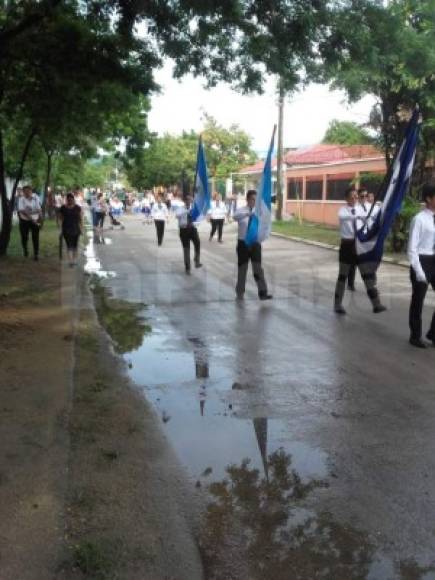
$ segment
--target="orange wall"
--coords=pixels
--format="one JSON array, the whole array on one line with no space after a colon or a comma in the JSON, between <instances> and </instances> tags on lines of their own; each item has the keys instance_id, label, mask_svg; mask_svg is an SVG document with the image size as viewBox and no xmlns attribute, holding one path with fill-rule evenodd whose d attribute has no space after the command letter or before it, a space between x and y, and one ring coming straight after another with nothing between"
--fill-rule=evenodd
<instances>
[{"instance_id":1,"label":"orange wall","mask_svg":"<svg viewBox=\"0 0 435 580\"><path fill-rule=\"evenodd\" d=\"M301 218L304 220L317 223L322 223L334 226L338 225L338 220L337 216L339 208L343 206L345 202L323 201L302 201L288 200L285 205L285 213L288 215L293 214L297 217L301 212Z\"/></svg>"}]
</instances>

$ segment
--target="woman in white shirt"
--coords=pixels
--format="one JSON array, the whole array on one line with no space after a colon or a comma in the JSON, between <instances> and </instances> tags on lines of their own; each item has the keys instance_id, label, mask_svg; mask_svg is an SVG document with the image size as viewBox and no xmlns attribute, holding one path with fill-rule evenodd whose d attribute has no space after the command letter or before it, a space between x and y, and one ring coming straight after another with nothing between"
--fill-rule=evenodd
<instances>
[{"instance_id":1,"label":"woman in white shirt","mask_svg":"<svg viewBox=\"0 0 435 580\"><path fill-rule=\"evenodd\" d=\"M156 230L158 247L162 245L164 235L165 225L168 215L168 210L166 205L163 201L161 196L157 196L157 200L154 204L151 211L151 215L154 220Z\"/></svg>"},{"instance_id":2,"label":"woman in white shirt","mask_svg":"<svg viewBox=\"0 0 435 580\"><path fill-rule=\"evenodd\" d=\"M227 214L227 208L222 200L222 196L216 193L210 209L208 213L210 219L211 225L211 230L209 240L210 241L212 240L217 230L218 232L218 239L219 243L222 243L222 239L223 229L225 218Z\"/></svg>"},{"instance_id":3,"label":"woman in white shirt","mask_svg":"<svg viewBox=\"0 0 435 580\"><path fill-rule=\"evenodd\" d=\"M24 256L28 258L28 242L29 232L31 232L34 255L34 260L37 261L39 253L39 236L40 228L42 225L42 211L40 201L38 196L32 192L31 186L27 185L22 189L23 193L19 198L17 207L19 219L19 226Z\"/></svg>"},{"instance_id":4,"label":"woman in white shirt","mask_svg":"<svg viewBox=\"0 0 435 580\"><path fill-rule=\"evenodd\" d=\"M408 257L411 265L410 272L412 287L412 295L409 314L410 338L409 343L418 348L426 348L425 344L422 340L422 313L424 302L429 283L435 291L435 185L428 184L423 187L422 194L426 207L415 216L411 223L408 247ZM435 347L435 313L434 311L430 328L426 336Z\"/></svg>"}]
</instances>

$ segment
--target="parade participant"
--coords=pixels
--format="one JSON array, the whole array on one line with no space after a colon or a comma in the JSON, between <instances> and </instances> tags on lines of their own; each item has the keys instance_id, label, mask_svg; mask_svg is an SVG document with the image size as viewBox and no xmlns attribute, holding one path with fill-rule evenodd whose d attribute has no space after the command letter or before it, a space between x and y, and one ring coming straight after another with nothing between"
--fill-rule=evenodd
<instances>
[{"instance_id":1,"label":"parade participant","mask_svg":"<svg viewBox=\"0 0 435 580\"><path fill-rule=\"evenodd\" d=\"M357 206L357 194L354 188L350 188L345 195L346 205L340 209L338 214L340 226L341 241L339 255L339 272L335 290L334 311L339 314L347 314L342 304L345 291L345 287L351 265L358 266L361 276L366 287L367 293L372 304L374 313L379 313L385 311L386 307L381 304L376 286L376 276L370 264L358 264L355 241L357 229L363 225L361 210Z\"/></svg>"},{"instance_id":2,"label":"parade participant","mask_svg":"<svg viewBox=\"0 0 435 580\"><path fill-rule=\"evenodd\" d=\"M83 229L83 211L79 204L77 204L74 194L68 193L66 197L66 203L60 208L59 217L61 224L62 234L67 246L70 268L77 264L77 253L78 241Z\"/></svg>"},{"instance_id":3,"label":"parade participant","mask_svg":"<svg viewBox=\"0 0 435 580\"><path fill-rule=\"evenodd\" d=\"M95 233L101 236L103 232L104 221L108 210L106 202L103 193L98 193L94 206L94 223Z\"/></svg>"},{"instance_id":4,"label":"parade participant","mask_svg":"<svg viewBox=\"0 0 435 580\"><path fill-rule=\"evenodd\" d=\"M259 300L270 300L273 296L269 294L262 266L262 252L261 243L257 242L248 246L245 240L248 229L252 218L255 214L255 208L257 192L254 190L248 190L246 198L247 202L246 206L237 210L233 216L234 220L238 222L238 240L237 245L238 269L238 273L236 289L236 296L238 300L243 300L245 291L247 272L251 260L254 279L257 285Z\"/></svg>"},{"instance_id":5,"label":"parade participant","mask_svg":"<svg viewBox=\"0 0 435 580\"><path fill-rule=\"evenodd\" d=\"M216 193L214 196L214 200L208 213L211 223L211 230L209 240L210 242L212 240L217 230L218 232L218 239L219 243L222 243L222 239L223 229L224 224L227 213L227 209L224 203L220 194Z\"/></svg>"},{"instance_id":6,"label":"parade participant","mask_svg":"<svg viewBox=\"0 0 435 580\"><path fill-rule=\"evenodd\" d=\"M409 341L411 345L420 348L426 348L425 344L422 340L422 311L429 283L435 291L435 185L427 184L423 187L422 196L426 205L413 219L411 223L408 247L408 256L411 267L410 272L412 287L412 295L409 314L410 337ZM426 336L435 347L435 313L434 311L430 328Z\"/></svg>"},{"instance_id":7,"label":"parade participant","mask_svg":"<svg viewBox=\"0 0 435 580\"><path fill-rule=\"evenodd\" d=\"M184 261L186 274L190 274L191 267L190 252L190 242L192 242L194 246L194 261L196 269L202 266L200 262L200 241L197 229L191 218L192 204L193 198L189 193L185 198L183 207L178 207L176 210L176 217L179 223L179 234L183 249Z\"/></svg>"},{"instance_id":8,"label":"parade participant","mask_svg":"<svg viewBox=\"0 0 435 580\"><path fill-rule=\"evenodd\" d=\"M42 210L39 198L32 190L31 186L27 185L22 188L22 194L19 198L17 208L19 219L19 226L24 257L28 257L28 244L29 230L32 234L32 241L34 256L34 260L37 261L39 253L39 235L43 220Z\"/></svg>"},{"instance_id":9,"label":"parade participant","mask_svg":"<svg viewBox=\"0 0 435 580\"><path fill-rule=\"evenodd\" d=\"M163 202L162 198L159 194L156 201L153 206L151 213L152 217L153 217L156 229L158 246L161 246L163 241L165 227L165 223L168 217L168 209L165 203Z\"/></svg>"}]
</instances>

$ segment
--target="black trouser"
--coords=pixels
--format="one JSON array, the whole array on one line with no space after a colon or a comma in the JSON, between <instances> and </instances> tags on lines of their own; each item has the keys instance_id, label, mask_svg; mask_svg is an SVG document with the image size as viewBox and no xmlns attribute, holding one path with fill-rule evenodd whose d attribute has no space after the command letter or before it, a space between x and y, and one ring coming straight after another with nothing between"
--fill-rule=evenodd
<instances>
[{"instance_id":1,"label":"black trouser","mask_svg":"<svg viewBox=\"0 0 435 580\"><path fill-rule=\"evenodd\" d=\"M339 272L335 292L335 306L341 306L345 291L346 284L351 266L358 267L362 278L365 285L368 296L374 307L379 306L380 302L378 291L376 285L376 269L377 265L370 263L359 263L355 245L355 240L342 239L339 254Z\"/></svg>"},{"instance_id":2,"label":"black trouser","mask_svg":"<svg viewBox=\"0 0 435 580\"><path fill-rule=\"evenodd\" d=\"M409 314L409 322L411 338L417 339L421 339L422 335L422 313L424 301L429 283L435 291L435 256L429 256L419 255L421 265L424 271L428 283L418 282L414 269L411 266L410 275L412 286L412 295ZM435 340L435 312L433 313L429 334L432 337L431 340Z\"/></svg>"},{"instance_id":3,"label":"black trouser","mask_svg":"<svg viewBox=\"0 0 435 580\"><path fill-rule=\"evenodd\" d=\"M190 242L192 242L194 246L194 261L197 266L200 262L200 241L197 229L193 226L181 227L179 233L181 242L183 247L184 260L186 271L189 271L191 263L190 258Z\"/></svg>"},{"instance_id":4,"label":"black trouser","mask_svg":"<svg viewBox=\"0 0 435 580\"><path fill-rule=\"evenodd\" d=\"M28 254L28 244L29 230L32 234L32 240L34 255L38 257L39 251L39 235L40 227L34 222L30 220L19 219L19 226L24 254L26 257Z\"/></svg>"},{"instance_id":5,"label":"black trouser","mask_svg":"<svg viewBox=\"0 0 435 580\"><path fill-rule=\"evenodd\" d=\"M224 219L211 219L211 228L210 239L214 238L214 234L218 231L218 240L222 242L222 236L224 223Z\"/></svg>"},{"instance_id":6,"label":"black trouser","mask_svg":"<svg viewBox=\"0 0 435 580\"><path fill-rule=\"evenodd\" d=\"M350 288L354 288L355 284L356 270L356 265L351 265L349 270L348 279L347 277L348 287Z\"/></svg>"},{"instance_id":7,"label":"black trouser","mask_svg":"<svg viewBox=\"0 0 435 580\"><path fill-rule=\"evenodd\" d=\"M163 241L165 225L165 220L156 220L158 219L154 220L154 221L156 229L158 245L161 246Z\"/></svg>"},{"instance_id":8,"label":"black trouser","mask_svg":"<svg viewBox=\"0 0 435 580\"><path fill-rule=\"evenodd\" d=\"M262 258L261 251L261 243L255 243L249 247L243 240L239 239L237 244L238 272L236 291L237 296L242 297L245 291L246 280L249 263L251 260L254 279L257 285L259 297L267 295L268 290L261 262Z\"/></svg>"}]
</instances>

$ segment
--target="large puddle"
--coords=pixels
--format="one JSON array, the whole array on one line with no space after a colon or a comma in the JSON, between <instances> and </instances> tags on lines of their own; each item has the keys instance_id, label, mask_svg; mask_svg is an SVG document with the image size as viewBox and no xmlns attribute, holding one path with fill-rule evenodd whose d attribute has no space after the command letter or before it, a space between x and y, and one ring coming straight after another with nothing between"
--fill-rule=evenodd
<instances>
[{"instance_id":1,"label":"large puddle","mask_svg":"<svg viewBox=\"0 0 435 580\"><path fill-rule=\"evenodd\" d=\"M234 348L205 343L204 338L172 326L168 319L156 310L113 298L102 281L96 283L96 300L100 318L126 361L131 378L141 387L160 418L163 429L190 477L193 490L197 490L204 503L198 535L198 540L208 580L411 580L435 580L435 569L409 560L388 557L376 536L335 518L328 510L322 509L322 498L334 484L327 453L309 443L284 416L265 416L267 393L264 383L244 383L234 364Z\"/></svg>"}]
</instances>

